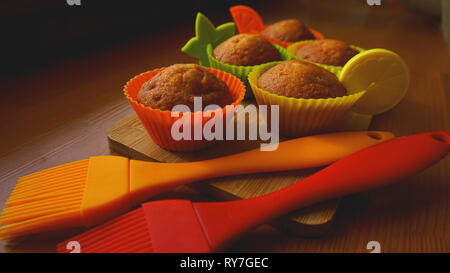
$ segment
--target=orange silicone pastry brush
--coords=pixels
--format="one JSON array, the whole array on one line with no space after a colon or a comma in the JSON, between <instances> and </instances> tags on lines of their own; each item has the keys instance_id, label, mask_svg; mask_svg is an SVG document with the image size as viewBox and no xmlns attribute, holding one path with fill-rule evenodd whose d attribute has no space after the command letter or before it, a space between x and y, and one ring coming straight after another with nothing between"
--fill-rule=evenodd
<instances>
[{"instance_id":1,"label":"orange silicone pastry brush","mask_svg":"<svg viewBox=\"0 0 450 273\"><path fill-rule=\"evenodd\" d=\"M202 203L192 202L185 200L167 200L144 203L140 208L59 244L57 248L57 252L68 252L68 242L77 241L83 253L98 252L208 252L220 250L248 230L291 211L325 200L389 185L421 171L437 162L446 156L450 150L450 133L446 131L420 134L397 138L367 148L345 157L311 176L290 186L266 195L238 201Z\"/></svg>"},{"instance_id":2,"label":"orange silicone pastry brush","mask_svg":"<svg viewBox=\"0 0 450 273\"><path fill-rule=\"evenodd\" d=\"M394 137L391 132L346 132L311 136L282 142L275 151L262 151L258 149L233 155L204 161L183 163L161 163L138 161L116 156L100 156L55 167L19 178L0 218L0 239L7 239L40 232L83 226L89 227L97 225L128 211L133 207L164 191L176 186L200 180L223 176L261 172L268 172L308 168L328 165L351 153Z\"/></svg>"}]
</instances>

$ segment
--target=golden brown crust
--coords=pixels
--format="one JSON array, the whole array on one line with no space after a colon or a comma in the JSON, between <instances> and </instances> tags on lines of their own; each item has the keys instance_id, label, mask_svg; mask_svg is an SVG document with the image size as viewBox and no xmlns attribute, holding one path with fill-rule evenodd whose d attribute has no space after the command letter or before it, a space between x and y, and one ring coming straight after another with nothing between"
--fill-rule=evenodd
<instances>
[{"instance_id":1,"label":"golden brown crust","mask_svg":"<svg viewBox=\"0 0 450 273\"><path fill-rule=\"evenodd\" d=\"M241 66L248 66L257 65L273 61L277 61L281 60L280 52L268 41L260 36L255 34L239 34L234 36L233 36L220 44L214 49L213 56L220 61L227 64Z\"/></svg>"},{"instance_id":2,"label":"golden brown crust","mask_svg":"<svg viewBox=\"0 0 450 273\"><path fill-rule=\"evenodd\" d=\"M343 66L349 60L359 52L352 48L346 43L342 41L329 39L324 39L322 40L315 41L308 43L306 43L297 50L296 55L301 58L314 62L324 64L338 66Z\"/></svg>"},{"instance_id":3,"label":"golden brown crust","mask_svg":"<svg viewBox=\"0 0 450 273\"><path fill-rule=\"evenodd\" d=\"M138 102L155 109L166 110L170 110L176 105L182 104L187 106L193 111L194 96L201 96L203 107L212 104L216 104L223 107L232 103L233 99L227 85L220 79L216 77L213 73L198 65L194 64L176 64L166 68L158 73L151 79L143 84L138 94L137 98Z\"/></svg>"},{"instance_id":4,"label":"golden brown crust","mask_svg":"<svg viewBox=\"0 0 450 273\"><path fill-rule=\"evenodd\" d=\"M300 20L294 19L290 19L286 20L283 20L273 24L267 26L261 33L275 39L288 42L295 42L305 40L314 40L315 38L311 32Z\"/></svg>"},{"instance_id":5,"label":"golden brown crust","mask_svg":"<svg viewBox=\"0 0 450 273\"><path fill-rule=\"evenodd\" d=\"M331 98L345 96L347 92L342 84L338 80L334 74L316 65L304 61L294 60L283 62L271 68L261 75L258 80L258 86L264 90L272 93L288 97L311 99L326 98Z\"/></svg>"}]
</instances>

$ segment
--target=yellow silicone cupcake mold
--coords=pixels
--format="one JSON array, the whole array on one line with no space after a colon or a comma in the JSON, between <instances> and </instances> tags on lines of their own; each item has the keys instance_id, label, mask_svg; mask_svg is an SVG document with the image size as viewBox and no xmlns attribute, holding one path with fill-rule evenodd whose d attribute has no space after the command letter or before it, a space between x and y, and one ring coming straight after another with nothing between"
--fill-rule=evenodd
<instances>
[{"instance_id":1,"label":"yellow silicone cupcake mold","mask_svg":"<svg viewBox=\"0 0 450 273\"><path fill-rule=\"evenodd\" d=\"M261 105L279 105L279 128L281 136L290 137L297 137L330 131L335 122L339 120L354 104L365 92L365 90L341 97L322 99L307 99L288 97L277 95L264 90L258 87L257 82L259 77L267 70L281 62L272 63L261 65L253 70L248 77L248 81L258 104ZM328 70L336 74L336 72L329 69Z\"/></svg>"}]
</instances>

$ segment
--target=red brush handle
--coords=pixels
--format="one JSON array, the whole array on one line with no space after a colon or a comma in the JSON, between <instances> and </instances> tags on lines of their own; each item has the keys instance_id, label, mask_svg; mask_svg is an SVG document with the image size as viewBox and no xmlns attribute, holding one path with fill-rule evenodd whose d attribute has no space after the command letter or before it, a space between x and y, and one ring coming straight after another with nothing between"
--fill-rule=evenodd
<instances>
[{"instance_id":1,"label":"red brush handle","mask_svg":"<svg viewBox=\"0 0 450 273\"><path fill-rule=\"evenodd\" d=\"M211 246L211 250L217 250L225 243L251 228L271 220L288 212L322 201L387 185L412 175L434 164L447 155L450 150L450 131L443 131L420 134L397 138L362 150L344 158L315 174L299 182L278 191L258 197L239 201L211 203L197 203L193 204Z\"/></svg>"}]
</instances>

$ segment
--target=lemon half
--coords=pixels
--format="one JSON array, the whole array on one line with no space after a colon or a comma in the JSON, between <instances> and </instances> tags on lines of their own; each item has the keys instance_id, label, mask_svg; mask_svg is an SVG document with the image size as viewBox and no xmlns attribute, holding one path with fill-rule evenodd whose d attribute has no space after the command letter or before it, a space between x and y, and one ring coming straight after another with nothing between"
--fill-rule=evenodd
<instances>
[{"instance_id":1,"label":"lemon half","mask_svg":"<svg viewBox=\"0 0 450 273\"><path fill-rule=\"evenodd\" d=\"M347 90L348 94L352 94L367 89L367 91L355 104L351 110L363 114L376 115L388 111L400 102L405 95L409 86L410 76L408 68L406 64L400 56L393 52L385 49L372 49L362 52L355 56L345 64L339 76L339 79Z\"/></svg>"}]
</instances>

